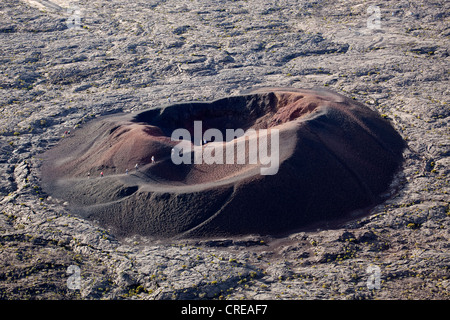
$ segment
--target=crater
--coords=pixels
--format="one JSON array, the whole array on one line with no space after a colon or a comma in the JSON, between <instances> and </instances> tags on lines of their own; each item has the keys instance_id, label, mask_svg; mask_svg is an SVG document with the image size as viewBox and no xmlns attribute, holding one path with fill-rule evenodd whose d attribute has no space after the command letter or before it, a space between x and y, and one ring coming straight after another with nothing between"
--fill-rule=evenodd
<instances>
[{"instance_id":1,"label":"crater","mask_svg":"<svg viewBox=\"0 0 450 320\"><path fill-rule=\"evenodd\" d=\"M105 116L88 123L65 138L55 147L45 153L41 170L44 192L69 202L71 210L87 219L95 220L119 236L140 235L156 238L191 238L233 236L253 234L268 235L280 235L321 223L328 224L355 218L355 212L364 212L383 201L394 175L401 168L404 142L388 121L366 106L344 96L328 90L287 88L260 88L239 95L208 102L187 102L153 108L136 113ZM262 141L266 147L265 153L253 153L252 146L263 147ZM177 163L174 159L174 152L183 162Z\"/></svg>"}]
</instances>

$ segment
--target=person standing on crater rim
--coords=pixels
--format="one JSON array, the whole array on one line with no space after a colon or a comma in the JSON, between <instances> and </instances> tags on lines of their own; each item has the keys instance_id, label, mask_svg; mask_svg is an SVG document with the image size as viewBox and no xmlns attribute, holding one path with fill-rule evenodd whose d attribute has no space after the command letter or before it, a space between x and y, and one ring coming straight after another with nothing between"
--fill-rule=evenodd
<instances>
[{"instance_id":1,"label":"person standing on crater rim","mask_svg":"<svg viewBox=\"0 0 450 320\"><path fill-rule=\"evenodd\" d=\"M137 163L136 162L135 169L137 173L138 171L138 167L139 167Z\"/></svg>"},{"instance_id":2,"label":"person standing on crater rim","mask_svg":"<svg viewBox=\"0 0 450 320\"><path fill-rule=\"evenodd\" d=\"M153 155L151 158L151 163L155 163L155 158Z\"/></svg>"}]
</instances>

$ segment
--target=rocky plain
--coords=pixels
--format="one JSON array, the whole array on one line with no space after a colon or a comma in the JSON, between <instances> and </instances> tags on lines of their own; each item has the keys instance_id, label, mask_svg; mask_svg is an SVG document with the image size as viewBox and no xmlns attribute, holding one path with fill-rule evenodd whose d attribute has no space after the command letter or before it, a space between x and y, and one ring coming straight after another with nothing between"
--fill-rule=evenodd
<instances>
[{"instance_id":1,"label":"rocky plain","mask_svg":"<svg viewBox=\"0 0 450 320\"><path fill-rule=\"evenodd\" d=\"M406 1L237 0L233 1L183 0L88 1L2 0L0 9L0 299L233 299L324 299L358 300L363 299L449 299L450 281L449 132L449 71L450 3L444 0ZM91 120L113 113L139 111L155 106L187 101L209 101L264 86L330 89L364 103L390 121L407 143L402 170L394 177L389 198L365 216L336 226L320 226L277 237L250 235L244 237L192 240L157 241L138 236L120 238L98 224L73 215L65 202L45 194L41 189L40 168L43 153Z\"/></svg>"}]
</instances>

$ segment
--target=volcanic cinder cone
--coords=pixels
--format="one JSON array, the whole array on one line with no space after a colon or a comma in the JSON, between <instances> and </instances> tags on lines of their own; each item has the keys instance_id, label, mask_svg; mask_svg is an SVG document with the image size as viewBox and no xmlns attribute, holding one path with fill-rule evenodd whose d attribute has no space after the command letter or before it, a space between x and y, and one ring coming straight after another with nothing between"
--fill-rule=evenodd
<instances>
[{"instance_id":1,"label":"volcanic cinder cone","mask_svg":"<svg viewBox=\"0 0 450 320\"><path fill-rule=\"evenodd\" d=\"M288 88L262 88L244 94L205 103L182 103L146 110L136 114L105 116L78 129L45 154L42 172L44 190L56 197L68 201L73 211L86 218L94 220L122 236L137 234L158 238L185 237L212 237L253 234L276 235L290 232L319 223L332 223L350 219L378 204L389 189L393 176L402 164L403 140L386 119L362 104L331 91ZM249 147L251 142L261 138L260 131L267 129L268 150L275 150L279 164L275 174L261 174L266 164L251 161L250 147L244 149L244 163L174 163L171 154L179 142L170 138L175 129L185 129L195 137L194 121L202 121L202 133L214 127L225 135L227 129L239 129L253 133L227 141L210 142L194 148L203 150L214 145L217 150L233 146L237 158L239 140ZM271 132L279 131L279 142L276 149L271 149ZM188 141L194 147L195 141Z\"/></svg>"}]
</instances>

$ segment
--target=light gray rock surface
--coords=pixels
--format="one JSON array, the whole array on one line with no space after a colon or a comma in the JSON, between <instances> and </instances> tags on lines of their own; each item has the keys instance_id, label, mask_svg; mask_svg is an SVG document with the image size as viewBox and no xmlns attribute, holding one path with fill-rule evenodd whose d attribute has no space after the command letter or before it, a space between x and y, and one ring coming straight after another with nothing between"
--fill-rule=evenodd
<instances>
[{"instance_id":1,"label":"light gray rock surface","mask_svg":"<svg viewBox=\"0 0 450 320\"><path fill-rule=\"evenodd\" d=\"M293 0L265 1L117 1L27 1L5 0L0 3L0 132L0 299L410 299L449 299L449 247L449 100L449 5L448 1L297 1ZM141 237L119 239L95 224L71 215L64 202L50 198L41 192L39 174L40 154L64 138L64 132L96 117L114 112L142 110L152 106L181 101L210 100L239 93L256 86L327 87L365 103L391 120L408 144L404 169L398 176L389 200L374 209L372 215L331 230L312 230L296 233L280 240L251 236L244 239L216 239L197 241L153 242ZM79 267L81 277L80 290L72 290L67 281L74 278L67 270L72 264ZM371 272L370 265L379 266L381 287L370 290ZM374 28L373 12L367 11L371 4L381 8L380 29ZM77 13L80 17L80 29L68 28L77 22Z\"/></svg>"}]
</instances>

